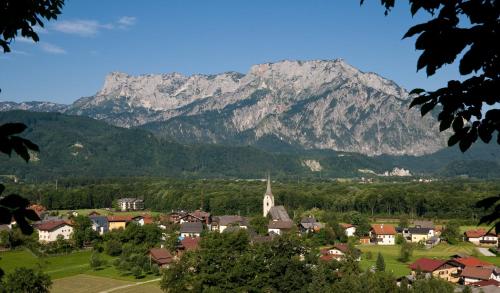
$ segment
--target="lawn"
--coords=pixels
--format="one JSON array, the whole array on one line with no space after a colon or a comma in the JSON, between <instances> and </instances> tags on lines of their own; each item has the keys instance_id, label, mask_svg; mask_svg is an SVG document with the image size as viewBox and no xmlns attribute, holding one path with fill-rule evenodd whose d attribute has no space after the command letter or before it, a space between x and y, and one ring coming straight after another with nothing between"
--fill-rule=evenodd
<instances>
[{"instance_id":1,"label":"lawn","mask_svg":"<svg viewBox=\"0 0 500 293\"><path fill-rule=\"evenodd\" d=\"M142 292L147 292L162 293L158 281L152 281L148 282L142 280L133 282L129 281L117 280L109 278L94 276L83 274L73 276L54 280L51 292L56 293L74 292L75 293L109 292L125 293Z\"/></svg>"},{"instance_id":2,"label":"lawn","mask_svg":"<svg viewBox=\"0 0 500 293\"><path fill-rule=\"evenodd\" d=\"M422 249L414 250L413 255L409 263L402 263L397 260L399 256L400 246L398 245L389 246L371 245L361 245L357 246L363 253L370 251L372 254L372 259L367 260L364 253L361 261L361 268L366 269L375 265L377 254L380 252L384 258L387 271L392 272L397 276L402 276L409 273L408 264L419 258L425 257L447 259L452 255L459 253L473 254L475 246L469 243L461 243L457 245L450 245L443 243L431 249ZM479 256L478 258L487 261L496 265L500 265L500 257L493 257Z\"/></svg>"},{"instance_id":3,"label":"lawn","mask_svg":"<svg viewBox=\"0 0 500 293\"><path fill-rule=\"evenodd\" d=\"M0 252L0 267L7 273L11 272L17 267L29 267L33 268L40 267L45 272L50 275L52 279L64 278L81 274L85 274L99 277L103 277L135 282L140 281L146 281L157 278L157 276L148 275L143 278L138 280L131 276L120 274L111 264L113 258L104 254L101 256L108 261L108 266L103 269L95 271L89 267L89 261L92 251L81 251L72 253L67 255L44 257L39 258L27 250L16 251Z\"/></svg>"}]
</instances>

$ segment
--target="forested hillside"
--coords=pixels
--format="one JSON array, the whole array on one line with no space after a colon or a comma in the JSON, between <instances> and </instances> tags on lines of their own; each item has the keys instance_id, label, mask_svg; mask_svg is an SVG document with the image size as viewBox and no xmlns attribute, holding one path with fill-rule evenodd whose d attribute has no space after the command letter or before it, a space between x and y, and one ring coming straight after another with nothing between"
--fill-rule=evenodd
<instances>
[{"instance_id":1,"label":"forested hillside","mask_svg":"<svg viewBox=\"0 0 500 293\"><path fill-rule=\"evenodd\" d=\"M0 112L0 123L13 122L23 122L29 126L24 135L40 146L40 153L32 153L32 159L28 164L16 157L0 157L0 175L11 178L15 177L30 182L68 178L92 178L141 176L191 178L262 178L266 172L270 171L274 178L303 178L374 177L396 167L408 169L415 176L455 177L463 175L480 178L498 178L500 174L498 144L477 144L463 155L457 148L446 148L434 154L419 157L411 156L391 156L387 155L370 157L362 154L339 152L327 150L304 150L279 141L276 137L270 136L263 138L258 146L228 146L209 144L183 145L167 138L160 138L143 129L128 129L112 126L104 122L79 116L69 116L57 113L44 113L21 111Z\"/></svg>"}]
</instances>

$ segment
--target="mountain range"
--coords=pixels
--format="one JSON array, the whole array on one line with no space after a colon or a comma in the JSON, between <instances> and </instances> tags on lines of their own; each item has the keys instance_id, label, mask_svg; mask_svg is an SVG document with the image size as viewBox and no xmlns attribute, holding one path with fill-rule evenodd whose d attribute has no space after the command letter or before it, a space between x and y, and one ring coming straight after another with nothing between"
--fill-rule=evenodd
<instances>
[{"instance_id":1,"label":"mountain range","mask_svg":"<svg viewBox=\"0 0 500 293\"><path fill-rule=\"evenodd\" d=\"M0 102L0 111L20 109L32 111L53 112L89 117L123 128L143 128L160 137L186 144L206 143L230 146L254 146L273 152L293 149L300 150L325 150L355 153L371 156L382 155L421 155L433 153L445 147L446 136L439 133L436 119L430 116L421 117L419 111L408 108L411 98L406 91L395 83L376 74L363 72L341 60L286 61L253 65L247 74L229 72L212 75L197 74L188 76L177 73L132 76L124 73L114 72L106 76L103 88L93 96L78 99L70 105L63 105L46 102L30 102L22 103Z\"/></svg>"}]
</instances>

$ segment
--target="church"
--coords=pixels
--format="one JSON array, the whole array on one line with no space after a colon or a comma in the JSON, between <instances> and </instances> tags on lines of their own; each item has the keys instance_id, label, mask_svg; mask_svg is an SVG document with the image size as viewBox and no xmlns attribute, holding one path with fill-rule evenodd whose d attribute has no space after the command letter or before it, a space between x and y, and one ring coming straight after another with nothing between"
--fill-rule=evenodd
<instances>
[{"instance_id":1,"label":"church","mask_svg":"<svg viewBox=\"0 0 500 293\"><path fill-rule=\"evenodd\" d=\"M263 200L263 217L269 217L268 232L280 235L284 232L289 231L294 225L292 220L289 216L284 206L281 205L275 206L275 202L271 187L271 182L270 175L268 175L267 182L267 188Z\"/></svg>"}]
</instances>

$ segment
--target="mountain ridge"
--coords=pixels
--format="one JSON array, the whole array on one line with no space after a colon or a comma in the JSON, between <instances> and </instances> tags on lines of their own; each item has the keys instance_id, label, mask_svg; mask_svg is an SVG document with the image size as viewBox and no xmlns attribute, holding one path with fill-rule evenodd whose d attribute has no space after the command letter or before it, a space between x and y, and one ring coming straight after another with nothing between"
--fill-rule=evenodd
<instances>
[{"instance_id":1,"label":"mountain ridge","mask_svg":"<svg viewBox=\"0 0 500 293\"><path fill-rule=\"evenodd\" d=\"M197 74L186 76L179 73L151 74L134 76L119 72L113 72L107 75L102 89L93 96L81 98L66 107L59 106L55 110L67 114L85 116L101 120L120 127L142 127L161 137L172 137L183 143L209 143L233 145L258 145L261 138L272 135L289 144L298 145L305 149L326 149L355 152L368 155L390 154L395 155L421 155L435 152L445 146L445 137L439 133L436 120L429 117L421 117L417 110L408 110L410 98L407 92L393 81L371 72L364 72L350 65L341 59L300 61L288 60L253 65L246 74L231 71L213 75ZM0 102L0 110L5 108Z\"/></svg>"}]
</instances>

